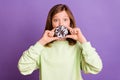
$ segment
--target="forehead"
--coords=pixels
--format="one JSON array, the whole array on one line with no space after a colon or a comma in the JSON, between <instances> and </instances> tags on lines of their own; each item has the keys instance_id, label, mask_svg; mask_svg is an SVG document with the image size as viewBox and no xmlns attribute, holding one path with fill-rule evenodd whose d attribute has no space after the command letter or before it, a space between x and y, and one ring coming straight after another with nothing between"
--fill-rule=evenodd
<instances>
[{"instance_id":1,"label":"forehead","mask_svg":"<svg viewBox=\"0 0 120 80\"><path fill-rule=\"evenodd\" d=\"M56 17L69 17L66 11L62 11L58 13L53 16L53 18Z\"/></svg>"}]
</instances>

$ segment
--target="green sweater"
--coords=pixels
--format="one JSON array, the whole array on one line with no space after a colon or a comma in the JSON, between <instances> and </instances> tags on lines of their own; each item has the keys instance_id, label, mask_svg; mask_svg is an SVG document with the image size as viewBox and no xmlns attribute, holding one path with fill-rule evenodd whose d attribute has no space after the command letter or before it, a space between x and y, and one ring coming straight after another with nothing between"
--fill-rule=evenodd
<instances>
[{"instance_id":1,"label":"green sweater","mask_svg":"<svg viewBox=\"0 0 120 80\"><path fill-rule=\"evenodd\" d=\"M38 42L36 42L36 44L30 47L28 50L24 51L24 52L20 59L18 63L18 67L22 75L27 75L31 74L34 70L39 69L40 69L40 80L83 80L81 75L81 71L83 71L85 73L90 73L95 74L99 73L102 69L102 62L98 54L95 49L91 46L90 42L87 42L82 44L78 42L75 45L71 46L69 45L67 41L56 41L51 44L51 47L47 47L43 46Z\"/></svg>"}]
</instances>

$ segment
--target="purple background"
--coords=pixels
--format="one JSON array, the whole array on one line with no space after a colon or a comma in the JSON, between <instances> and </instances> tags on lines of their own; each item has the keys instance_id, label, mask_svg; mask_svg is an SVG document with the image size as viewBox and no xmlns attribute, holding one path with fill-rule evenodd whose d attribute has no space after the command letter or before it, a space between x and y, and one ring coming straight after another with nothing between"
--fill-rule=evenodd
<instances>
[{"instance_id":1,"label":"purple background","mask_svg":"<svg viewBox=\"0 0 120 80\"><path fill-rule=\"evenodd\" d=\"M44 28L46 21L46 19L48 12L52 6L59 3L63 3L68 5L71 9L75 17L76 21L78 27L80 27L83 33L92 44L97 50L102 59L104 67L102 71L99 74L95 75L90 75L83 74L84 79L87 80L120 80L120 63L119 59L120 53L120 24L120 0L72 0L70 1L60 0L12 0L0 0L0 80L38 80L38 70L33 72L33 74L26 76L21 75L18 70L17 65L19 59L22 54L23 51L27 49L30 45L35 44L35 42L41 38Z\"/></svg>"}]
</instances>

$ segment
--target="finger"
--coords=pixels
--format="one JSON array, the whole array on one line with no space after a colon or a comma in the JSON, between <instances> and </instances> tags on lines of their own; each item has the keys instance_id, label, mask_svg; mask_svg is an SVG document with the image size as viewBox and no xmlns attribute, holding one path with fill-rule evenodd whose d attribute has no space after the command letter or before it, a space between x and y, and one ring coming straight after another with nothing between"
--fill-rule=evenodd
<instances>
[{"instance_id":1,"label":"finger","mask_svg":"<svg viewBox=\"0 0 120 80\"><path fill-rule=\"evenodd\" d=\"M48 35L49 37L53 37L54 33L53 32L49 32Z\"/></svg>"},{"instance_id":2,"label":"finger","mask_svg":"<svg viewBox=\"0 0 120 80\"><path fill-rule=\"evenodd\" d=\"M49 31L47 30L45 30L44 35L48 35L49 33Z\"/></svg>"},{"instance_id":3,"label":"finger","mask_svg":"<svg viewBox=\"0 0 120 80\"><path fill-rule=\"evenodd\" d=\"M65 27L70 31L72 31L72 28L70 27Z\"/></svg>"},{"instance_id":4,"label":"finger","mask_svg":"<svg viewBox=\"0 0 120 80\"><path fill-rule=\"evenodd\" d=\"M73 28L69 27L66 28L69 30L70 34L73 34Z\"/></svg>"},{"instance_id":5,"label":"finger","mask_svg":"<svg viewBox=\"0 0 120 80\"><path fill-rule=\"evenodd\" d=\"M52 37L52 41L60 39L57 37Z\"/></svg>"},{"instance_id":6,"label":"finger","mask_svg":"<svg viewBox=\"0 0 120 80\"><path fill-rule=\"evenodd\" d=\"M74 36L72 35L67 35L66 38L72 38L73 40Z\"/></svg>"},{"instance_id":7,"label":"finger","mask_svg":"<svg viewBox=\"0 0 120 80\"><path fill-rule=\"evenodd\" d=\"M55 30L55 28L54 28L50 31L54 32Z\"/></svg>"},{"instance_id":8,"label":"finger","mask_svg":"<svg viewBox=\"0 0 120 80\"><path fill-rule=\"evenodd\" d=\"M54 27L51 31L51 35L54 36L55 32L56 27L55 29Z\"/></svg>"},{"instance_id":9,"label":"finger","mask_svg":"<svg viewBox=\"0 0 120 80\"><path fill-rule=\"evenodd\" d=\"M76 29L74 29L74 34L77 34L78 32L78 30Z\"/></svg>"},{"instance_id":10,"label":"finger","mask_svg":"<svg viewBox=\"0 0 120 80\"><path fill-rule=\"evenodd\" d=\"M75 35L75 34L79 33L78 32L77 28L71 28L70 33L71 31L71 34Z\"/></svg>"},{"instance_id":11,"label":"finger","mask_svg":"<svg viewBox=\"0 0 120 80\"><path fill-rule=\"evenodd\" d=\"M76 28L77 32L80 33L81 33L81 32L80 28Z\"/></svg>"},{"instance_id":12,"label":"finger","mask_svg":"<svg viewBox=\"0 0 120 80\"><path fill-rule=\"evenodd\" d=\"M74 28L73 30L75 35L79 33L80 31L80 29L78 28Z\"/></svg>"},{"instance_id":13,"label":"finger","mask_svg":"<svg viewBox=\"0 0 120 80\"><path fill-rule=\"evenodd\" d=\"M74 28L71 32L73 36L74 35L77 33L75 29Z\"/></svg>"},{"instance_id":14,"label":"finger","mask_svg":"<svg viewBox=\"0 0 120 80\"><path fill-rule=\"evenodd\" d=\"M51 37L55 36L54 35L54 31L55 29L50 30L52 31L48 31L48 35Z\"/></svg>"}]
</instances>

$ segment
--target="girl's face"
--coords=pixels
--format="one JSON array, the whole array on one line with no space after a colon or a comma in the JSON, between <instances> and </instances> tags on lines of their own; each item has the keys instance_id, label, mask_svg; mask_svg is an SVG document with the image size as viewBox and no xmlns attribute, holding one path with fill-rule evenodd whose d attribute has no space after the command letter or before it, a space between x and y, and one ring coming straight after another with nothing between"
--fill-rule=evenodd
<instances>
[{"instance_id":1,"label":"girl's face","mask_svg":"<svg viewBox=\"0 0 120 80\"><path fill-rule=\"evenodd\" d=\"M67 15L66 11L61 11L63 12L60 12L54 15L52 19L52 24L53 28L57 28L56 27L61 25L66 27L70 27L70 20L68 14Z\"/></svg>"}]
</instances>

